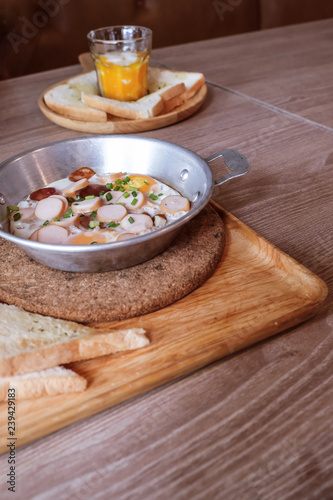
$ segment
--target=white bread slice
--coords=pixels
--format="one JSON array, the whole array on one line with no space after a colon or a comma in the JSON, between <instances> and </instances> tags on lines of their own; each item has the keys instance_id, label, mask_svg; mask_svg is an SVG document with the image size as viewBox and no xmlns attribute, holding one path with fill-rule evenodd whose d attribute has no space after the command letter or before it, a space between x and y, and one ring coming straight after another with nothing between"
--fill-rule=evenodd
<instances>
[{"instance_id":1,"label":"white bread slice","mask_svg":"<svg viewBox=\"0 0 333 500\"><path fill-rule=\"evenodd\" d=\"M150 82L163 82L164 86L170 85L174 85L181 82L185 85L185 90L183 94L184 101L189 99L203 86L205 82L205 76L201 73L193 72L175 71L161 68L151 67L149 70L148 77Z\"/></svg>"},{"instance_id":2,"label":"white bread slice","mask_svg":"<svg viewBox=\"0 0 333 500\"><path fill-rule=\"evenodd\" d=\"M38 372L28 373L26 374L0 378L0 401L6 401L8 398L8 388L15 388L15 398L21 400L49 396L53 396L59 394L75 392L81 392L85 390L87 385L87 380L71 370L63 367L55 367Z\"/></svg>"},{"instance_id":3,"label":"white bread slice","mask_svg":"<svg viewBox=\"0 0 333 500\"><path fill-rule=\"evenodd\" d=\"M120 101L89 94L82 91L82 100L86 105L106 112L113 115L128 119L145 119L153 117L159 114L164 108L163 100L158 93L149 94L135 101Z\"/></svg>"},{"instance_id":4,"label":"white bread slice","mask_svg":"<svg viewBox=\"0 0 333 500\"><path fill-rule=\"evenodd\" d=\"M0 377L5 377L38 371L64 364L118 352L140 348L149 345L149 339L144 335L145 331L139 328L134 328L126 330L108 330L88 327L80 324L27 312L15 306L0 303Z\"/></svg>"},{"instance_id":5,"label":"white bread slice","mask_svg":"<svg viewBox=\"0 0 333 500\"><path fill-rule=\"evenodd\" d=\"M48 108L65 117L81 121L96 122L102 123L107 121L107 114L102 111L90 108L83 103L81 99L81 92L84 91L90 94L97 95L99 93L98 89L96 73L95 71L91 71L68 80L68 82L54 87L45 93L44 100Z\"/></svg>"}]
</instances>

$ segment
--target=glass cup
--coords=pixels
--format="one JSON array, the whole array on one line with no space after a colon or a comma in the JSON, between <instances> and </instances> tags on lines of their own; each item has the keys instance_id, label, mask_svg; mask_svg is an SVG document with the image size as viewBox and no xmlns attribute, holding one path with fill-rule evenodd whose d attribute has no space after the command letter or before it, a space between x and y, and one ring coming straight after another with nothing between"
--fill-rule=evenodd
<instances>
[{"instance_id":1,"label":"glass cup","mask_svg":"<svg viewBox=\"0 0 333 500\"><path fill-rule=\"evenodd\" d=\"M90 51L94 60L101 95L108 98L116 99L122 101L134 101L146 95L148 90L147 72L152 44L152 31L146 27L136 26L113 26L90 31L87 36L89 44Z\"/></svg>"}]
</instances>

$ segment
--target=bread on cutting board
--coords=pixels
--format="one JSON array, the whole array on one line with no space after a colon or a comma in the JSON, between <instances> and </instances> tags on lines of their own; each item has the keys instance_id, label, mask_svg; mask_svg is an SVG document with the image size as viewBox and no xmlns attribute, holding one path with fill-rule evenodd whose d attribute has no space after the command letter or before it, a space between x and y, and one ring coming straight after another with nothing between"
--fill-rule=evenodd
<instances>
[{"instance_id":1,"label":"bread on cutting board","mask_svg":"<svg viewBox=\"0 0 333 500\"><path fill-rule=\"evenodd\" d=\"M149 345L149 340L145 335L145 330L138 328L134 328L126 330L108 330L88 327L81 324L27 312L15 306L0 303L0 377L9 377L38 371L77 361L94 358L100 356L139 348Z\"/></svg>"},{"instance_id":2,"label":"bread on cutting board","mask_svg":"<svg viewBox=\"0 0 333 500\"><path fill-rule=\"evenodd\" d=\"M87 385L87 380L71 370L63 367L55 367L37 372L29 373L22 375L3 377L0 378L0 401L6 401L8 396L8 389L15 389L15 399L28 399L49 396L54 396L59 394L77 392L81 392L85 390Z\"/></svg>"}]
</instances>

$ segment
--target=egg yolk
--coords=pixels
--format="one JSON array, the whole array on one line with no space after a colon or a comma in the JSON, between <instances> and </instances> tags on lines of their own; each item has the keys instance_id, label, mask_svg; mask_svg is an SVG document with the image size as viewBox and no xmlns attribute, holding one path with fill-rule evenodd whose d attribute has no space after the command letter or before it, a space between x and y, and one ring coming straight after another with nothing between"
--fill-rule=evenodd
<instances>
[{"instance_id":1,"label":"egg yolk","mask_svg":"<svg viewBox=\"0 0 333 500\"><path fill-rule=\"evenodd\" d=\"M101 93L105 97L123 101L134 101L146 95L147 91L147 70L149 62L149 55L139 52L125 52L123 53L117 53L107 56L99 56L95 58L95 64L97 71Z\"/></svg>"},{"instance_id":2,"label":"egg yolk","mask_svg":"<svg viewBox=\"0 0 333 500\"><path fill-rule=\"evenodd\" d=\"M157 185L156 181L152 178L148 176L142 175L130 175L130 182L129 186L133 187L139 190L144 193L148 192L152 190L154 191L154 187L153 186ZM126 189L128 189L127 185L126 187L125 185Z\"/></svg>"},{"instance_id":3,"label":"egg yolk","mask_svg":"<svg viewBox=\"0 0 333 500\"><path fill-rule=\"evenodd\" d=\"M72 245L86 245L98 243L106 243L114 240L110 239L111 233L117 233L114 231L104 231L106 232L100 231L102 232L86 232L80 233L69 238L68 243Z\"/></svg>"}]
</instances>

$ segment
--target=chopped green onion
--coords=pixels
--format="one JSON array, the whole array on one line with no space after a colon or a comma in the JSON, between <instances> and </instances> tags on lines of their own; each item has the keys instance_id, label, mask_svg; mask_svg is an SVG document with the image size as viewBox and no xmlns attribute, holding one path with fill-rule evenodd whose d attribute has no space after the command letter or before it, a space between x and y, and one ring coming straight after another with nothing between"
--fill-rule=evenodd
<instances>
[{"instance_id":1,"label":"chopped green onion","mask_svg":"<svg viewBox=\"0 0 333 500\"><path fill-rule=\"evenodd\" d=\"M122 186L119 186L119 190L122 192L126 191L124 190L126 189Z\"/></svg>"},{"instance_id":2,"label":"chopped green onion","mask_svg":"<svg viewBox=\"0 0 333 500\"><path fill-rule=\"evenodd\" d=\"M150 195L149 193L149 198L151 198L153 200L157 200L158 198L159 197L154 194L152 192Z\"/></svg>"},{"instance_id":3,"label":"chopped green onion","mask_svg":"<svg viewBox=\"0 0 333 500\"><path fill-rule=\"evenodd\" d=\"M106 193L105 197L107 201L110 201L112 198L112 196L110 192Z\"/></svg>"},{"instance_id":4,"label":"chopped green onion","mask_svg":"<svg viewBox=\"0 0 333 500\"><path fill-rule=\"evenodd\" d=\"M124 203L120 202L116 202L116 205L120 205L124 206Z\"/></svg>"},{"instance_id":5,"label":"chopped green onion","mask_svg":"<svg viewBox=\"0 0 333 500\"><path fill-rule=\"evenodd\" d=\"M104 192L103 190L99 192L99 196L103 196L105 194L105 190Z\"/></svg>"},{"instance_id":6,"label":"chopped green onion","mask_svg":"<svg viewBox=\"0 0 333 500\"><path fill-rule=\"evenodd\" d=\"M136 187L132 186L128 186L129 190L134 191L138 190L137 189Z\"/></svg>"},{"instance_id":7,"label":"chopped green onion","mask_svg":"<svg viewBox=\"0 0 333 500\"><path fill-rule=\"evenodd\" d=\"M13 220L16 221L20 220L21 218L21 214L18 212L13 215Z\"/></svg>"},{"instance_id":8,"label":"chopped green onion","mask_svg":"<svg viewBox=\"0 0 333 500\"><path fill-rule=\"evenodd\" d=\"M115 182L117 185L121 184L122 180L121 182L121 179L118 178Z\"/></svg>"},{"instance_id":9,"label":"chopped green onion","mask_svg":"<svg viewBox=\"0 0 333 500\"><path fill-rule=\"evenodd\" d=\"M129 182L130 181L130 177L128 176L127 176L123 179L122 183L123 181L123 184L125 184Z\"/></svg>"},{"instance_id":10,"label":"chopped green onion","mask_svg":"<svg viewBox=\"0 0 333 500\"><path fill-rule=\"evenodd\" d=\"M55 222L59 222L61 220L59 219L61 218L57 217L53 219Z\"/></svg>"},{"instance_id":11,"label":"chopped green onion","mask_svg":"<svg viewBox=\"0 0 333 500\"><path fill-rule=\"evenodd\" d=\"M116 186L114 189L115 191L119 191L120 190L120 186Z\"/></svg>"},{"instance_id":12,"label":"chopped green onion","mask_svg":"<svg viewBox=\"0 0 333 500\"><path fill-rule=\"evenodd\" d=\"M91 217L96 217L97 215L97 211L93 211L91 214Z\"/></svg>"},{"instance_id":13,"label":"chopped green onion","mask_svg":"<svg viewBox=\"0 0 333 500\"><path fill-rule=\"evenodd\" d=\"M113 184L111 183L107 183L106 186L107 189L112 189L113 188Z\"/></svg>"},{"instance_id":14,"label":"chopped green onion","mask_svg":"<svg viewBox=\"0 0 333 500\"><path fill-rule=\"evenodd\" d=\"M132 206L135 206L137 204L138 200L137 198L134 198L131 203Z\"/></svg>"},{"instance_id":15,"label":"chopped green onion","mask_svg":"<svg viewBox=\"0 0 333 500\"><path fill-rule=\"evenodd\" d=\"M79 205L79 203L74 203L75 206Z\"/></svg>"},{"instance_id":16,"label":"chopped green onion","mask_svg":"<svg viewBox=\"0 0 333 500\"><path fill-rule=\"evenodd\" d=\"M47 226L49 224L49 220L46 220L43 224L43 226Z\"/></svg>"},{"instance_id":17,"label":"chopped green onion","mask_svg":"<svg viewBox=\"0 0 333 500\"><path fill-rule=\"evenodd\" d=\"M95 241L93 241L89 244L93 245L91 244L97 244L99 242Z\"/></svg>"},{"instance_id":18,"label":"chopped green onion","mask_svg":"<svg viewBox=\"0 0 333 500\"><path fill-rule=\"evenodd\" d=\"M76 196L76 201L84 201L84 198L83 198L79 195Z\"/></svg>"},{"instance_id":19,"label":"chopped green onion","mask_svg":"<svg viewBox=\"0 0 333 500\"><path fill-rule=\"evenodd\" d=\"M124 198L126 198L130 197L130 194L127 192L126 191L123 195Z\"/></svg>"},{"instance_id":20,"label":"chopped green onion","mask_svg":"<svg viewBox=\"0 0 333 500\"><path fill-rule=\"evenodd\" d=\"M13 206L9 205L8 208L10 211L19 211L19 207L17 206Z\"/></svg>"},{"instance_id":21,"label":"chopped green onion","mask_svg":"<svg viewBox=\"0 0 333 500\"><path fill-rule=\"evenodd\" d=\"M74 199L70 197L66 197L66 198L68 202L68 203L72 204L74 201Z\"/></svg>"},{"instance_id":22,"label":"chopped green onion","mask_svg":"<svg viewBox=\"0 0 333 500\"><path fill-rule=\"evenodd\" d=\"M89 196L85 196L85 200L93 199L96 197L93 195L87 195Z\"/></svg>"},{"instance_id":23,"label":"chopped green onion","mask_svg":"<svg viewBox=\"0 0 333 500\"><path fill-rule=\"evenodd\" d=\"M137 191L133 191L132 194L133 197L137 197Z\"/></svg>"},{"instance_id":24,"label":"chopped green onion","mask_svg":"<svg viewBox=\"0 0 333 500\"><path fill-rule=\"evenodd\" d=\"M129 223L132 224L134 223L134 219L131 217L129 217L128 220Z\"/></svg>"},{"instance_id":25,"label":"chopped green onion","mask_svg":"<svg viewBox=\"0 0 333 500\"><path fill-rule=\"evenodd\" d=\"M63 215L63 218L69 218L72 216L68 213L67 213Z\"/></svg>"},{"instance_id":26,"label":"chopped green onion","mask_svg":"<svg viewBox=\"0 0 333 500\"><path fill-rule=\"evenodd\" d=\"M158 195L159 197L163 196L163 193L159 193Z\"/></svg>"},{"instance_id":27,"label":"chopped green onion","mask_svg":"<svg viewBox=\"0 0 333 500\"><path fill-rule=\"evenodd\" d=\"M88 225L88 227L93 229L94 228L99 226L100 224L100 222L98 221L90 221Z\"/></svg>"},{"instance_id":28,"label":"chopped green onion","mask_svg":"<svg viewBox=\"0 0 333 500\"><path fill-rule=\"evenodd\" d=\"M111 221L108 225L107 223L107 227L110 228L114 228L119 226L120 224L121 223L116 223Z\"/></svg>"},{"instance_id":29,"label":"chopped green onion","mask_svg":"<svg viewBox=\"0 0 333 500\"><path fill-rule=\"evenodd\" d=\"M144 184L148 185L150 184L146 181L144 181Z\"/></svg>"}]
</instances>

